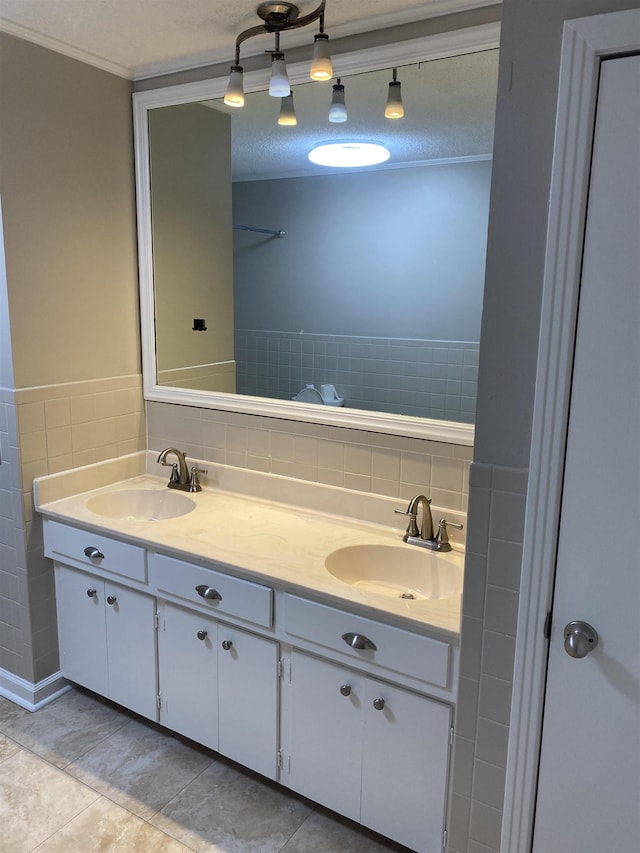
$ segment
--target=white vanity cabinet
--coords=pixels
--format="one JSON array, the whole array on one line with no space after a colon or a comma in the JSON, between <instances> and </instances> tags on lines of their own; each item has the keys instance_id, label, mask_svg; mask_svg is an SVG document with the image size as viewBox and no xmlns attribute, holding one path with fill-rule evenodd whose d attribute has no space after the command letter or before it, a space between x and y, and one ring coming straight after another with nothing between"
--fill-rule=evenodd
<instances>
[{"instance_id":1,"label":"white vanity cabinet","mask_svg":"<svg viewBox=\"0 0 640 853\"><path fill-rule=\"evenodd\" d=\"M277 778L279 665L279 646L274 640L256 635L236 626L220 622L206 615L163 600L158 600L159 720L163 725L205 745L271 779Z\"/></svg>"},{"instance_id":2,"label":"white vanity cabinet","mask_svg":"<svg viewBox=\"0 0 640 853\"><path fill-rule=\"evenodd\" d=\"M443 847L458 658L456 641L450 634L422 633L321 602L274 585L276 590L208 558L182 558L147 543L130 541L46 518L44 527L45 551L55 565L61 669L64 676L406 846L420 853L440 853Z\"/></svg>"},{"instance_id":3,"label":"white vanity cabinet","mask_svg":"<svg viewBox=\"0 0 640 853\"><path fill-rule=\"evenodd\" d=\"M148 718L156 719L155 601L151 596L97 576L62 564L56 564L56 590L61 670L64 676Z\"/></svg>"},{"instance_id":4,"label":"white vanity cabinet","mask_svg":"<svg viewBox=\"0 0 640 853\"><path fill-rule=\"evenodd\" d=\"M290 727L286 760L289 770L288 785L298 792L421 853L440 853L443 846L452 727L452 706L423 694L384 680L384 672L405 672L414 684L427 676L447 685L450 650L447 643L421 636L294 596L285 596L285 626L307 649L293 648L289 676Z\"/></svg>"}]
</instances>

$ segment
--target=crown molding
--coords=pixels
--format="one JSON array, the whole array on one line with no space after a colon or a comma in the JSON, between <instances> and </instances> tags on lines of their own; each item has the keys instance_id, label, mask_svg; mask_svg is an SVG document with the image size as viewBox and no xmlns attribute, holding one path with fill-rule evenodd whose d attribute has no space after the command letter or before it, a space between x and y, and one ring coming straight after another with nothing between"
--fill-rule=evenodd
<instances>
[{"instance_id":1,"label":"crown molding","mask_svg":"<svg viewBox=\"0 0 640 853\"><path fill-rule=\"evenodd\" d=\"M120 77L131 80L134 78L134 69L123 66L92 53L73 46L59 40L33 30L0 17L0 31L48 49Z\"/></svg>"}]
</instances>

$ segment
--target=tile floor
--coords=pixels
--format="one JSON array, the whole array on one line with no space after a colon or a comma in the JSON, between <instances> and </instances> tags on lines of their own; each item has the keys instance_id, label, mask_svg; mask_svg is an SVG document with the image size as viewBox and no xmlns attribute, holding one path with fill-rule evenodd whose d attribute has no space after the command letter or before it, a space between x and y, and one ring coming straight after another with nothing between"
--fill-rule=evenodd
<instances>
[{"instance_id":1,"label":"tile floor","mask_svg":"<svg viewBox=\"0 0 640 853\"><path fill-rule=\"evenodd\" d=\"M406 850L323 809L202 747L180 738L80 689L74 689L32 714L0 696L0 853L180 853L186 851L221 853L379 853Z\"/></svg>"}]
</instances>

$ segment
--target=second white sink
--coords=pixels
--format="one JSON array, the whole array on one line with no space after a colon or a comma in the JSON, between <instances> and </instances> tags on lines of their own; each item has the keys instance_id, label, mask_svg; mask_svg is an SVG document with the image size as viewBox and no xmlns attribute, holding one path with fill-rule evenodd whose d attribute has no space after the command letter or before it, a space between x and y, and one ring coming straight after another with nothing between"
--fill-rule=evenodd
<instances>
[{"instance_id":1,"label":"second white sink","mask_svg":"<svg viewBox=\"0 0 640 853\"><path fill-rule=\"evenodd\" d=\"M463 585L462 557L457 554L444 555L409 545L357 545L338 549L330 554L325 561L326 570L339 580L364 591L384 596L420 600L436 600L450 598L461 594Z\"/></svg>"},{"instance_id":2,"label":"second white sink","mask_svg":"<svg viewBox=\"0 0 640 853\"><path fill-rule=\"evenodd\" d=\"M168 490L160 491L148 489L124 489L94 496L86 501L86 508L97 515L113 519L137 521L164 520L182 516L192 511L196 505L192 499L185 495Z\"/></svg>"}]
</instances>

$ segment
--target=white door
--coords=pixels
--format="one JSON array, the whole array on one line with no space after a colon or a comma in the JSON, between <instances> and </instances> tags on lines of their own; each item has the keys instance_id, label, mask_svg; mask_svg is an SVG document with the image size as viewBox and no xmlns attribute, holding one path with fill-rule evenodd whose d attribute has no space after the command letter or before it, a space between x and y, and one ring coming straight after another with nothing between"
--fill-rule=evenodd
<instances>
[{"instance_id":1,"label":"white door","mask_svg":"<svg viewBox=\"0 0 640 853\"><path fill-rule=\"evenodd\" d=\"M589 194L563 494L533 848L534 853L634 853L640 852L640 56L604 60L602 64ZM564 626L575 619L591 624L599 636L597 647L578 637L577 651L584 642L591 651L581 658L571 657L564 648Z\"/></svg>"}]
</instances>

